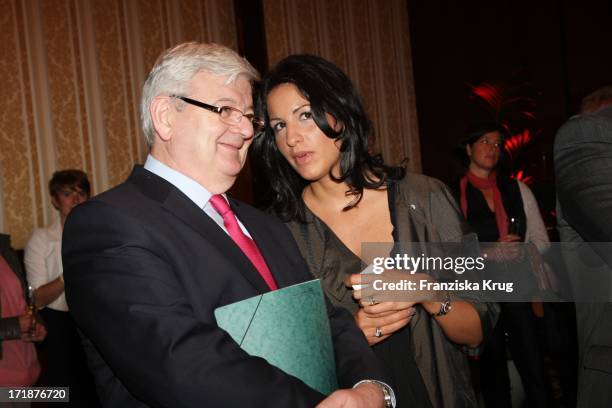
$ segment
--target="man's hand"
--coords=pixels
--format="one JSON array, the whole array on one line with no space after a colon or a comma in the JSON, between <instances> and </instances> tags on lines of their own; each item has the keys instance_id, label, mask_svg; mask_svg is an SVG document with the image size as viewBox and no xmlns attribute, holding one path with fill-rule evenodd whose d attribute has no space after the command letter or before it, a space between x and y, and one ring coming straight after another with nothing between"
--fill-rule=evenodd
<instances>
[{"instance_id":1,"label":"man's hand","mask_svg":"<svg viewBox=\"0 0 612 408\"><path fill-rule=\"evenodd\" d=\"M328 397L318 404L316 408L384 408L385 406L383 391L377 385L369 383L364 383L353 389L344 389L335 391Z\"/></svg>"}]
</instances>

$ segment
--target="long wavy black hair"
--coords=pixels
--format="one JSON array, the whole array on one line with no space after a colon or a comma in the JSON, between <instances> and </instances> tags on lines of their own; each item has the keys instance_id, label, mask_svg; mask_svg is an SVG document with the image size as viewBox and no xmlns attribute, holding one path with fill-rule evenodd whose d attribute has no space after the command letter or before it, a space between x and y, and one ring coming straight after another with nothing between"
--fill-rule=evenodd
<instances>
[{"instance_id":1,"label":"long wavy black hair","mask_svg":"<svg viewBox=\"0 0 612 408\"><path fill-rule=\"evenodd\" d=\"M280 152L276 144L275 135L269 124L269 117L267 109L267 98L270 92L279 85L289 83L295 85L302 96L309 101L313 120L322 132L329 138L340 141L340 175L336 177L330 173L333 180L346 183L349 187L346 194L355 198L343 209L346 211L358 205L362 198L364 188L377 189L383 186L390 180L397 180L404 177L406 169L402 166L394 167L385 164L381 155L371 155L368 150L368 140L371 135L371 125L362 104L361 99L347 75L332 63L318 56L302 54L289 56L282 60L264 77L255 94L256 108L257 114L266 120L266 128L255 140L252 149L252 156L260 173L264 174L269 197L268 207L287 221L292 220L304 221L305 211L304 204L301 198L302 191L309 182L301 177L290 165ZM339 132L333 129L326 117L326 113L334 117L343 126Z\"/></svg>"}]
</instances>

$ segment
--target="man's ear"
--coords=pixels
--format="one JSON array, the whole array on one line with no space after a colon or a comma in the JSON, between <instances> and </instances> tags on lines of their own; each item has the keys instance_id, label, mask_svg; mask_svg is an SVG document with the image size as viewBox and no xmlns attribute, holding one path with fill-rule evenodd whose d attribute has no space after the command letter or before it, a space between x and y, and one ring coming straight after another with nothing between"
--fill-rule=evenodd
<instances>
[{"instance_id":1,"label":"man's ear","mask_svg":"<svg viewBox=\"0 0 612 408\"><path fill-rule=\"evenodd\" d=\"M171 135L172 122L173 104L172 98L168 96L156 96L152 101L149 109L155 131L164 142L170 139Z\"/></svg>"},{"instance_id":2,"label":"man's ear","mask_svg":"<svg viewBox=\"0 0 612 408\"><path fill-rule=\"evenodd\" d=\"M470 145L468 145L470 144L466 145L466 152L468 157L471 157L472 155L472 150Z\"/></svg>"}]
</instances>

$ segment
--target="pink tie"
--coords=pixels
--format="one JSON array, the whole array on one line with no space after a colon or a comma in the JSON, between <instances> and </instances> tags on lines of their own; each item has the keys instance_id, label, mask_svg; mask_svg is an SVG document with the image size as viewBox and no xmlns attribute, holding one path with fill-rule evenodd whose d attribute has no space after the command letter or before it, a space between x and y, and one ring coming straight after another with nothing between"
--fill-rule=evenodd
<instances>
[{"instance_id":1,"label":"pink tie","mask_svg":"<svg viewBox=\"0 0 612 408\"><path fill-rule=\"evenodd\" d=\"M271 290L275 290L278 288L274 278L271 273L264 259L254 241L244 234L238 223L235 215L222 195L214 195L209 199L212 206L223 218L224 225L233 241L236 243L256 268Z\"/></svg>"}]
</instances>

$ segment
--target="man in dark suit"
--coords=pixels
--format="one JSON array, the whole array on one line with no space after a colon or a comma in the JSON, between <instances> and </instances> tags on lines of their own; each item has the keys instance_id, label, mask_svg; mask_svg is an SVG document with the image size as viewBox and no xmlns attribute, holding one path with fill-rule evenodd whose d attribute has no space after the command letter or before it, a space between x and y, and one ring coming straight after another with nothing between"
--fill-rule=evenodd
<instances>
[{"instance_id":1,"label":"man in dark suit","mask_svg":"<svg viewBox=\"0 0 612 408\"><path fill-rule=\"evenodd\" d=\"M590 242L593 252L600 258L599 267L592 262L584 263L573 249L565 251L570 253L566 260L578 302L576 306L579 347L578 407L609 407L612 400L612 304L604 301L610 299L610 288L612 265L612 190L612 86L607 86L584 98L581 114L572 118L562 126L556 137L554 149L558 203L559 230L562 241L575 243ZM588 303L583 300L594 300Z\"/></svg>"},{"instance_id":2,"label":"man in dark suit","mask_svg":"<svg viewBox=\"0 0 612 408\"><path fill-rule=\"evenodd\" d=\"M224 195L234 182L245 161L249 146L260 123L253 115L251 83L258 75L248 62L226 47L212 44L186 43L162 53L144 85L141 107L144 134L151 150L144 167L137 166L126 182L74 209L64 225L63 256L67 297L70 308L85 337L90 361L104 406L112 407L244 407L312 407L319 403L326 407L383 407L390 398L380 367L348 312L328 306L340 386L348 389L337 391L328 398L260 358L251 357L217 325L213 313L216 308L275 289L312 279L287 228L276 219Z\"/></svg>"}]
</instances>

